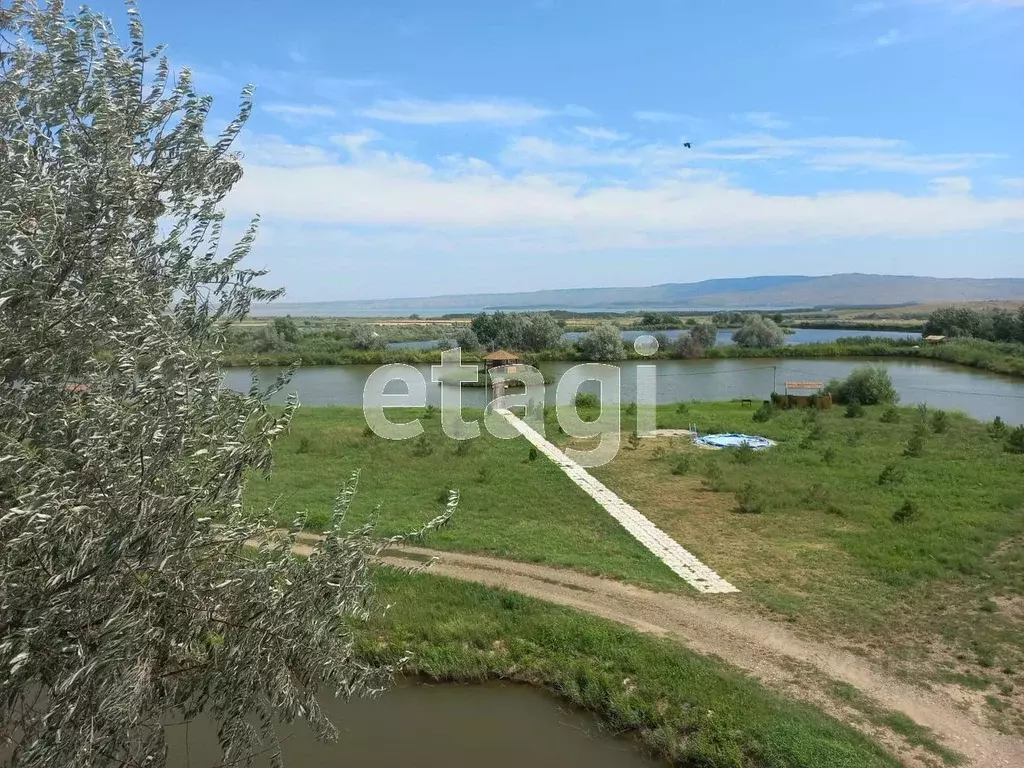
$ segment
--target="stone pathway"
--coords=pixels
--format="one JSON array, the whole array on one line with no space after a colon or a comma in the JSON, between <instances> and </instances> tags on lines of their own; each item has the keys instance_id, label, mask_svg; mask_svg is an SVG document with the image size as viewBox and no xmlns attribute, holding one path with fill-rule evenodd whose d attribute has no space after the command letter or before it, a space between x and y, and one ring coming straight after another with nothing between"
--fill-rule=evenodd
<instances>
[{"instance_id":1,"label":"stone pathway","mask_svg":"<svg viewBox=\"0 0 1024 768\"><path fill-rule=\"evenodd\" d=\"M571 480L596 501L628 532L677 574L698 591L704 593L727 593L738 592L736 588L686 550L633 507L625 502L554 445L507 409L494 409L500 415L542 453L554 462Z\"/></svg>"}]
</instances>

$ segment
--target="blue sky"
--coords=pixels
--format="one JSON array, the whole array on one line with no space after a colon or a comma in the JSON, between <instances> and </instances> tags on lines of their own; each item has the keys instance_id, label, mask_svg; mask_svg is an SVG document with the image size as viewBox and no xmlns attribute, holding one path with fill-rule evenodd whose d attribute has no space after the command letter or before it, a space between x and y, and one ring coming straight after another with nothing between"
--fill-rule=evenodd
<instances>
[{"instance_id":1,"label":"blue sky","mask_svg":"<svg viewBox=\"0 0 1024 768\"><path fill-rule=\"evenodd\" d=\"M1024 276L1024 45L1024 0L762 0L504 0L310 0L288 4L263 0L139 0L150 42L166 42L173 65L193 68L200 86L216 98L215 116L225 120L243 83L257 84L256 108L239 147L245 154L246 175L227 202L236 220L259 211L264 223L251 261L272 269L272 284L285 284L289 302L669 282L756 274L858 271L945 276ZM123 6L113 1L93 4L123 24Z\"/></svg>"}]
</instances>

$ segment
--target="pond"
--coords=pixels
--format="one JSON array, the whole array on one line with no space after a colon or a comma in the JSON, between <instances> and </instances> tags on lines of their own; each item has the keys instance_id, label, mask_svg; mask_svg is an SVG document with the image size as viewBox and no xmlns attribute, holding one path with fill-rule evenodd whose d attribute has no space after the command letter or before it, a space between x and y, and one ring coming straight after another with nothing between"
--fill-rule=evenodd
<instances>
[{"instance_id":1,"label":"pond","mask_svg":"<svg viewBox=\"0 0 1024 768\"><path fill-rule=\"evenodd\" d=\"M323 700L324 710L340 731L337 743L319 742L303 724L281 730L285 768L316 768L416 766L420 768L523 768L559 768L580 764L593 768L650 768L653 764L631 741L602 734L595 719L580 712L568 710L546 695L527 686L495 684L478 685L399 684L376 699ZM191 722L186 735L184 727L174 727L169 734L169 768L214 768L219 757L215 730L209 721ZM267 768L269 761L258 757L253 766Z\"/></svg>"},{"instance_id":2,"label":"pond","mask_svg":"<svg viewBox=\"0 0 1024 768\"><path fill-rule=\"evenodd\" d=\"M834 342L837 338L868 337L902 340L907 339L920 339L921 334L913 332L891 331L842 330L832 329L809 329L801 328L786 336L786 345L793 345ZM391 349L430 349L438 345L438 339L428 341L416 341L394 342L387 346ZM718 330L716 345L725 346L733 344L732 337L734 330ZM671 341L689 333L689 329L661 331ZM632 343L638 336L648 333L641 331L623 331L621 335L624 341ZM571 342L586 336L586 332L568 332L563 334L562 339Z\"/></svg>"},{"instance_id":3,"label":"pond","mask_svg":"<svg viewBox=\"0 0 1024 768\"><path fill-rule=\"evenodd\" d=\"M623 361L617 364L621 372L621 398L625 403L636 400L637 365L656 365L658 402L668 403L686 400L728 400L742 398L767 399L774 387L781 391L786 381L825 381L846 376L857 366L869 361L845 358L824 359L739 359L661 360L654 362ZM986 422L998 415L1011 424L1024 424L1024 381L969 368L919 360L889 358L874 364L887 368L904 404L924 403L937 408L963 411ZM288 389L297 391L304 405L361 405L365 380L377 366L350 365L301 368ZM246 392L250 385L249 369L227 369L225 385ZM551 362L541 364L540 369L556 383L576 362ZM426 378L428 403L440 404L441 386L430 382L430 365L413 365ZM489 393L481 388L468 388L463 391L463 405L482 408ZM280 368L262 368L260 381L267 385L273 382ZM545 396L546 404L556 404L557 385L547 386ZM574 392L566 389L559 394L559 404L571 402ZM584 391L598 391L594 381L582 384ZM280 392L274 401L284 402L286 394ZM388 392L405 391L388 388Z\"/></svg>"}]
</instances>

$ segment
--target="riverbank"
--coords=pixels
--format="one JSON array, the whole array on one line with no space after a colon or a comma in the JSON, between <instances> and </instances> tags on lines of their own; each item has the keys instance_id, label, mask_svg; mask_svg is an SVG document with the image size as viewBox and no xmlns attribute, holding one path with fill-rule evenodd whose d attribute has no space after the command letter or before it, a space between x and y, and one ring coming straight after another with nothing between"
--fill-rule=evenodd
<instances>
[{"instance_id":1,"label":"riverbank","mask_svg":"<svg viewBox=\"0 0 1024 768\"><path fill-rule=\"evenodd\" d=\"M1004 451L1005 438L993 439L986 425L966 417L908 408L867 407L863 418L845 418L842 407L823 412L786 411L760 423L741 403L692 403L658 408L657 426L671 429L696 424L701 431L739 431L764 435L778 442L777 449L752 455L697 450L683 440L643 440L637 449L625 443L614 461L593 474L741 591L734 599L752 613L783 619L806 632L864 648L900 674L938 686L952 686L1001 728L1024 732L1024 614L1018 604L1024 573L1018 542L1024 535L1024 457ZM485 433L471 441L454 441L441 434L439 412L408 411L392 414L397 422L418 416L426 432L412 441L387 441L367 433L358 408L300 408L290 432L277 443L277 466L270 480L250 482L244 501L251 507L281 506L280 523L291 524L294 510L307 509L313 530L325 523L340 479L361 468L362 485L349 517L355 526L371 518L380 505L378 528L382 536L413 530L435 514L449 488L459 488L462 501L455 521L431 537L433 547L558 566L669 592L688 591L686 585L606 514L552 463L532 453L523 439L501 440ZM549 439L565 442L554 424L549 409ZM631 413L623 410L623 430L629 432ZM923 430L920 447L912 448L915 435Z\"/></svg>"},{"instance_id":2,"label":"riverbank","mask_svg":"<svg viewBox=\"0 0 1024 768\"><path fill-rule=\"evenodd\" d=\"M712 359L742 358L747 359L900 358L934 360L1024 379L1024 345L969 340L930 344L911 341L860 339L848 343L804 344L773 348L746 348L733 345L715 347L706 351L704 357ZM285 367L299 360L303 366L352 365L381 365L391 363L422 364L437 364L441 358L437 349L394 349L372 350L341 349L321 351L297 349L262 353L256 356L255 363L270 367ZM523 361L528 364L547 362L584 362L585 358L573 347L567 345L556 349L523 354ZM672 359L672 352L663 350L652 357L643 358L626 344L624 360L653 359ZM247 367L251 361L237 354L227 354L221 358L224 366ZM464 352L463 361L470 363L482 363L484 353Z\"/></svg>"},{"instance_id":3,"label":"riverbank","mask_svg":"<svg viewBox=\"0 0 1024 768\"><path fill-rule=\"evenodd\" d=\"M723 768L743 765L753 768L853 768L894 767L900 763L865 736L812 707L784 698L724 664L689 651L674 642L643 635L606 621L510 592L425 574L410 575L380 568L377 575L378 599L391 605L386 615L373 621L361 637L360 651L371 658L393 662L412 652L405 671L441 681L478 681L498 679L526 682L545 689L565 701L596 713L611 733L634 735L649 752L674 764ZM926 730L915 729L914 740L932 742Z\"/></svg>"}]
</instances>

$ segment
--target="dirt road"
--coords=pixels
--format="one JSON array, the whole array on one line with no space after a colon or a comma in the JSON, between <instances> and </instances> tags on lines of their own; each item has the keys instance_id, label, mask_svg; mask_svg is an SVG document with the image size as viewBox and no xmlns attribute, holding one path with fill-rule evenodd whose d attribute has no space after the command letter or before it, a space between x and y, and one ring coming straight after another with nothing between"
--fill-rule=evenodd
<instances>
[{"instance_id":1,"label":"dirt road","mask_svg":"<svg viewBox=\"0 0 1024 768\"><path fill-rule=\"evenodd\" d=\"M975 768L1018 768L1024 765L1024 742L981 726L946 697L894 678L862 658L845 651L801 637L788 628L757 617L733 611L721 596L693 597L659 593L569 571L472 555L412 548L393 551L385 561L406 567L418 558L435 557L430 573L512 590L550 602L568 606L648 633L669 636L700 653L715 656L761 679L766 685L836 711L841 708L824 693L825 678L847 682L884 709L899 711L932 731L946 746L964 755ZM921 752L905 749L898 750L908 765L925 765Z\"/></svg>"}]
</instances>

